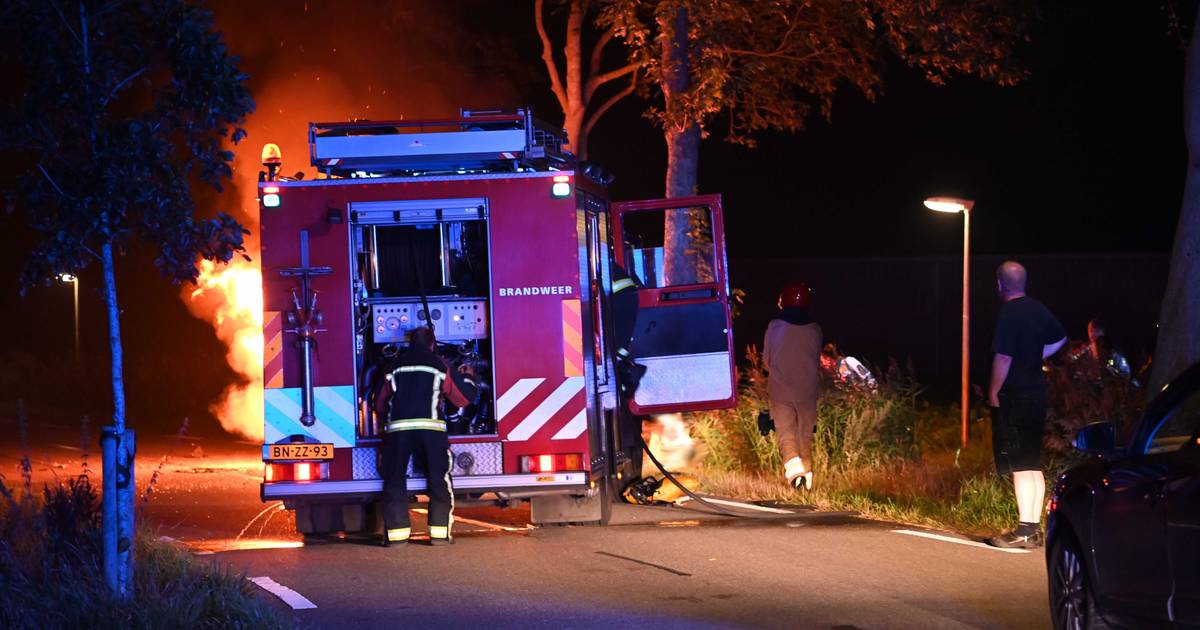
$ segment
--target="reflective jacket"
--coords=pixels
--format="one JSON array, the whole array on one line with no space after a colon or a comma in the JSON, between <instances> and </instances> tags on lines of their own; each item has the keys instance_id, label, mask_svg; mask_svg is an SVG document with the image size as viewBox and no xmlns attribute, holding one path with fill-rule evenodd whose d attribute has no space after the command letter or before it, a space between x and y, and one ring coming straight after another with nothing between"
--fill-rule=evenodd
<instances>
[{"instance_id":1,"label":"reflective jacket","mask_svg":"<svg viewBox=\"0 0 1200 630\"><path fill-rule=\"evenodd\" d=\"M463 407L471 403L476 395L476 382L453 370L444 359L431 351L419 349L409 349L400 356L398 362L387 376L382 389L376 399L375 411L388 419L383 429L387 432L407 430L425 430L446 431L446 422L440 410L443 397L452 404Z\"/></svg>"},{"instance_id":2,"label":"reflective jacket","mask_svg":"<svg viewBox=\"0 0 1200 630\"><path fill-rule=\"evenodd\" d=\"M636 278L631 276L620 264L613 263L610 270L612 282L612 294L617 294L627 290L643 288L641 284Z\"/></svg>"}]
</instances>

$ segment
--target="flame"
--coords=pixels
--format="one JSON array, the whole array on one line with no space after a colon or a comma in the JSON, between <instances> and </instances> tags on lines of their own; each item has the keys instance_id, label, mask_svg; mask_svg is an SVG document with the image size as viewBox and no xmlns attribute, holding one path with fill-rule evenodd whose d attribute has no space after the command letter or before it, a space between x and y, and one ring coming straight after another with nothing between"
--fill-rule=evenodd
<instances>
[{"instance_id":1,"label":"flame","mask_svg":"<svg viewBox=\"0 0 1200 630\"><path fill-rule=\"evenodd\" d=\"M252 440L263 440L263 335L262 331L263 299L259 264L239 260L219 266L211 261L202 260L196 288L187 293L185 301L195 316L212 321L217 337L229 347L226 358L230 366L246 380L226 386L221 398L210 407L224 429Z\"/></svg>"},{"instance_id":2,"label":"flame","mask_svg":"<svg viewBox=\"0 0 1200 630\"><path fill-rule=\"evenodd\" d=\"M655 415L643 421L643 436L649 449L668 471L681 473L691 471L695 454L694 440L690 435L681 413ZM643 462L642 476L658 475L659 471L647 457Z\"/></svg>"}]
</instances>

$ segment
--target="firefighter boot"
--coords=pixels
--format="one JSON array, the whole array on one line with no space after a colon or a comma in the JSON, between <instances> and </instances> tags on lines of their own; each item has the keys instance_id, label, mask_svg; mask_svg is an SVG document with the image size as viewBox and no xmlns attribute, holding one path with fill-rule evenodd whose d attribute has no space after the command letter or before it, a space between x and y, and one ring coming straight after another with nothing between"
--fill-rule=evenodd
<instances>
[{"instance_id":1,"label":"firefighter boot","mask_svg":"<svg viewBox=\"0 0 1200 630\"><path fill-rule=\"evenodd\" d=\"M634 361L627 355L622 355L617 362L617 369L619 381L623 393L627 399L632 399L638 388L647 370L646 366L639 364Z\"/></svg>"}]
</instances>

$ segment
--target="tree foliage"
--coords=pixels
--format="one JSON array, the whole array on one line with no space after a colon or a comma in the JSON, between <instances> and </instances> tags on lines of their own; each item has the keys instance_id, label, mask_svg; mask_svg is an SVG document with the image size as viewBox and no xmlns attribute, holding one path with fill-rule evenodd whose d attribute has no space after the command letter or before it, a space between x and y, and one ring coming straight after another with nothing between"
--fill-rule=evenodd
<instances>
[{"instance_id":1,"label":"tree foliage","mask_svg":"<svg viewBox=\"0 0 1200 630\"><path fill-rule=\"evenodd\" d=\"M611 0L604 7L599 21L624 41L641 72L644 95L658 97L659 103L649 113L666 128L706 127L722 116L729 141L753 146L755 133L769 129L799 131L813 110L829 117L835 97L843 86L850 86L871 100L883 91L885 65L893 57L923 72L928 80L939 85L955 75L972 76L1006 85L1016 83L1025 75L1014 61L1018 47L1025 41L1029 0ZM663 49L686 28L686 68L665 66ZM690 80L683 91L662 90L675 72L686 72Z\"/></svg>"},{"instance_id":2,"label":"tree foliage","mask_svg":"<svg viewBox=\"0 0 1200 630\"><path fill-rule=\"evenodd\" d=\"M8 209L21 211L42 240L35 245L22 274L23 285L51 281L61 273L74 273L100 259L106 245L122 250L138 239L156 248L158 268L174 281L195 281L197 256L226 262L243 249L243 227L225 213L209 220L195 217L194 187L199 183L221 189L221 180L230 176L231 153L223 142L240 140L246 133L238 125L255 107L236 64L213 25L210 12L180 0L145 2L104 1L20 0L0 10L4 40L0 44L16 72L9 80L18 86L0 108L0 146L19 166Z\"/></svg>"}]
</instances>

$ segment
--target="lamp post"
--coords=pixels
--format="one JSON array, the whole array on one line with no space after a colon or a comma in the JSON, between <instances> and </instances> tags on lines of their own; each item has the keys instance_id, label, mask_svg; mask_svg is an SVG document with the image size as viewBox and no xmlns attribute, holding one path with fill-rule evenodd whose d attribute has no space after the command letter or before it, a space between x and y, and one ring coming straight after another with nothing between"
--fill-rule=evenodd
<instances>
[{"instance_id":1,"label":"lamp post","mask_svg":"<svg viewBox=\"0 0 1200 630\"><path fill-rule=\"evenodd\" d=\"M963 255L961 357L961 433L962 447L966 446L968 438L969 394L969 320L970 316L969 301L969 251L970 214L975 202L971 200L943 197L932 197L924 200L924 205L930 210L947 213L961 213L963 217Z\"/></svg>"},{"instance_id":2,"label":"lamp post","mask_svg":"<svg viewBox=\"0 0 1200 630\"><path fill-rule=\"evenodd\" d=\"M60 281L71 284L73 288L74 308L74 355L76 363L80 362L81 358L80 329L79 292L79 282L77 276L68 273L64 273L59 276Z\"/></svg>"}]
</instances>

